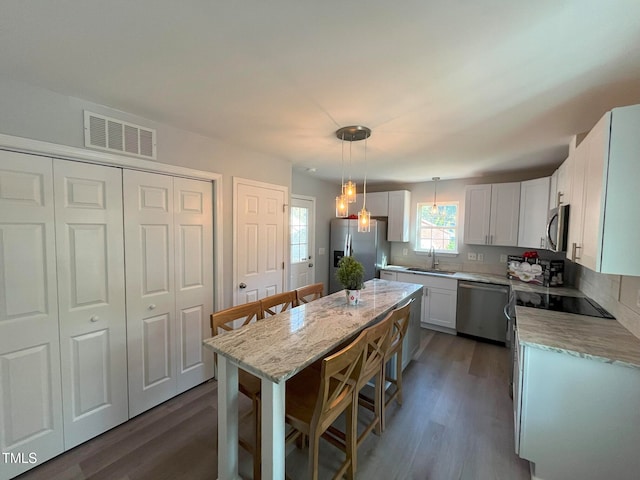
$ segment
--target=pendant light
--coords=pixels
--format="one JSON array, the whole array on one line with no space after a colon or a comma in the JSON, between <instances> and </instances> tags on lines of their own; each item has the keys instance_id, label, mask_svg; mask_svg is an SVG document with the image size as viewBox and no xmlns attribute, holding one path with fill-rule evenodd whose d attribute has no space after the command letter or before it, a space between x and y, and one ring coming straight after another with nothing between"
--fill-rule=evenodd
<instances>
[{"instance_id":1,"label":"pendant light","mask_svg":"<svg viewBox=\"0 0 640 480\"><path fill-rule=\"evenodd\" d=\"M440 179L440 177L431 177L434 182L434 200L432 208L432 214L435 215L438 213L438 209L436 200L437 198L437 183Z\"/></svg>"},{"instance_id":2,"label":"pendant light","mask_svg":"<svg viewBox=\"0 0 640 480\"><path fill-rule=\"evenodd\" d=\"M365 164L365 171L363 193L363 206L358 215L358 232L362 233L370 232L370 226L371 222L370 216L370 212L366 210L366 191L367 169L367 139L365 136L364 162Z\"/></svg>"},{"instance_id":3,"label":"pendant light","mask_svg":"<svg viewBox=\"0 0 640 480\"><path fill-rule=\"evenodd\" d=\"M343 196L347 203L354 203L356 200L356 195L357 191L355 182L351 181L352 144L354 141L358 141L366 139L371 135L371 131L368 127L360 126L349 126L345 127L342 127L336 131L337 138L341 139L344 147L344 141L350 141L349 164L349 179L345 184L344 179L344 174L341 186L341 191ZM339 196L336 199L336 216L342 216L343 211L341 208L340 211L341 215L338 215L338 206L342 206L342 200L339 204ZM348 212L343 216L348 216ZM343 156L343 164L344 162L344 154Z\"/></svg>"},{"instance_id":4,"label":"pendant light","mask_svg":"<svg viewBox=\"0 0 640 480\"><path fill-rule=\"evenodd\" d=\"M345 194L344 173L344 133L343 131L342 142L342 170L341 189L341 193L336 198L336 218L348 218L348 200Z\"/></svg>"}]
</instances>

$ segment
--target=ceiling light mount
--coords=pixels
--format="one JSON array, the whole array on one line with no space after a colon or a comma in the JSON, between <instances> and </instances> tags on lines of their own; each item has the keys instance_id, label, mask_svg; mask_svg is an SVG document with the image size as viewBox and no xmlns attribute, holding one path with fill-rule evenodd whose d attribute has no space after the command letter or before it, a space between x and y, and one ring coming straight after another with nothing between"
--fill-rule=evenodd
<instances>
[{"instance_id":1,"label":"ceiling light mount","mask_svg":"<svg viewBox=\"0 0 640 480\"><path fill-rule=\"evenodd\" d=\"M336 137L341 140L353 142L354 141L360 141L369 138L371 134L371 129L364 126L356 125L354 126L348 126L342 127L336 131Z\"/></svg>"}]
</instances>

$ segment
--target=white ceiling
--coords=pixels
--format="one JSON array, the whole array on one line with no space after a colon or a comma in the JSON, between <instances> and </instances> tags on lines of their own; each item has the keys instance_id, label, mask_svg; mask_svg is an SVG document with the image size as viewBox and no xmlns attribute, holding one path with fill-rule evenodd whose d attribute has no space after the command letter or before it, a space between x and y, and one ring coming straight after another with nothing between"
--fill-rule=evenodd
<instances>
[{"instance_id":1,"label":"white ceiling","mask_svg":"<svg viewBox=\"0 0 640 480\"><path fill-rule=\"evenodd\" d=\"M364 124L374 131L368 143L368 171L371 180L420 181L433 177L458 178L556 165L565 157L570 136L589 129L605 111L613 107L640 102L640 0L414 0L410 1L258 0L224 1L126 0L3 0L0 4L0 70L6 77L116 108L291 161L296 169L316 168L317 177L339 178L341 171L341 145L333 132L342 125ZM364 141L353 144L353 162L362 170Z\"/></svg>"}]
</instances>

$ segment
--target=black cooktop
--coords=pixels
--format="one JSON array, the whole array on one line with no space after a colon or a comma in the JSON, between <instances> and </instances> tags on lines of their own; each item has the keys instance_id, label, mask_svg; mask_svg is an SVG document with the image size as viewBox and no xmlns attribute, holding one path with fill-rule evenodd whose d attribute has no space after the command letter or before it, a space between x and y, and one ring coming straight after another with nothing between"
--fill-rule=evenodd
<instances>
[{"instance_id":1,"label":"black cooktop","mask_svg":"<svg viewBox=\"0 0 640 480\"><path fill-rule=\"evenodd\" d=\"M550 294L543 294L530 292L516 291L516 305L520 306L550 310L581 315L610 319L615 318L594 301L586 297L575 297Z\"/></svg>"}]
</instances>

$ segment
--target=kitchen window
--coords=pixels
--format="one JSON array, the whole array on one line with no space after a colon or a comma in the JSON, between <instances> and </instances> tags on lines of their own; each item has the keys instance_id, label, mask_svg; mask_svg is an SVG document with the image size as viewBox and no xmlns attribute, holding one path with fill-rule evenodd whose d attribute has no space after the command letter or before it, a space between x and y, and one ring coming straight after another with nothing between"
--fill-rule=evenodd
<instances>
[{"instance_id":1,"label":"kitchen window","mask_svg":"<svg viewBox=\"0 0 640 480\"><path fill-rule=\"evenodd\" d=\"M428 252L433 248L436 252L458 254L458 202L437 202L435 212L432 203L417 203L417 231L415 251L420 252Z\"/></svg>"}]
</instances>

